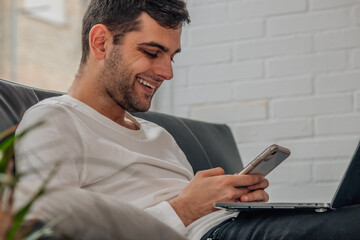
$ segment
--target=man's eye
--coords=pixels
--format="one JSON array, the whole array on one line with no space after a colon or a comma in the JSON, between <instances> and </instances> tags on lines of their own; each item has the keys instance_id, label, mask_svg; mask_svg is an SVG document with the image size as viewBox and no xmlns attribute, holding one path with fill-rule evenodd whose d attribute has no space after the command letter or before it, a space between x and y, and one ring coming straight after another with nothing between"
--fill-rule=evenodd
<instances>
[{"instance_id":1,"label":"man's eye","mask_svg":"<svg viewBox=\"0 0 360 240\"><path fill-rule=\"evenodd\" d=\"M155 53L156 54L154 54L144 50L143 52L148 56L151 58L155 58L159 56Z\"/></svg>"}]
</instances>

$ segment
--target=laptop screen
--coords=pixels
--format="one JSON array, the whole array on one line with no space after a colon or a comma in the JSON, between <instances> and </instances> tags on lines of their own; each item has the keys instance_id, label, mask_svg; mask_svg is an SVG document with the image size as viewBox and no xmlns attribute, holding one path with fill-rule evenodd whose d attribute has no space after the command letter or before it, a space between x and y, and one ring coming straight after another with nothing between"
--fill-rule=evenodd
<instances>
[{"instance_id":1,"label":"laptop screen","mask_svg":"<svg viewBox=\"0 0 360 240\"><path fill-rule=\"evenodd\" d=\"M334 197L332 203L332 208L337 208L356 204L360 204L360 143L359 141L357 148L347 169L340 184Z\"/></svg>"}]
</instances>

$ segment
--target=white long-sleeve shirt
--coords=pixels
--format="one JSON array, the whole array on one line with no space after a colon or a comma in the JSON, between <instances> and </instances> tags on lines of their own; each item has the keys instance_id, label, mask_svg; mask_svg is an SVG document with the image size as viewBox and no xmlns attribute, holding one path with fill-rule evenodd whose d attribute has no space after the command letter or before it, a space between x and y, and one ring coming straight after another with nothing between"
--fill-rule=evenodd
<instances>
[{"instance_id":1,"label":"white long-sleeve shirt","mask_svg":"<svg viewBox=\"0 0 360 240\"><path fill-rule=\"evenodd\" d=\"M186 228L168 202L171 199L177 196L193 177L193 171L186 157L170 134L160 126L145 120L127 114L126 118L138 126L140 130L130 130L112 121L87 105L67 95L47 99L30 108L26 113L17 131L17 133L39 122L44 122L42 125L30 131L16 146L17 171L22 172L29 171L33 173L22 177L19 190L16 194L16 205L20 206L28 199L31 193L35 191L53 168L59 164L56 174L51 181L49 187L56 187L63 186L80 188L110 196L145 210L182 234L192 239L199 239L213 226L230 217L228 213L220 211L208 215L196 221Z\"/></svg>"}]
</instances>

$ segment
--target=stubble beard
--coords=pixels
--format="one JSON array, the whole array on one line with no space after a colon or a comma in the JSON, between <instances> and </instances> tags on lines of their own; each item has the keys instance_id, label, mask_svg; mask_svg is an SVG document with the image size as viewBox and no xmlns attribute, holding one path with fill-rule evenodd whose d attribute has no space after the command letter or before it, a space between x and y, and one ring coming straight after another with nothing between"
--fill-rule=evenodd
<instances>
[{"instance_id":1,"label":"stubble beard","mask_svg":"<svg viewBox=\"0 0 360 240\"><path fill-rule=\"evenodd\" d=\"M153 96L146 96L149 103L142 103L140 98L138 98L134 89L136 80L133 76L133 72L130 66L126 62L123 58L119 47L115 47L110 54L109 59L105 61L103 70L101 73L100 81L101 87L106 94L119 106L125 110L131 112L143 112L148 111Z\"/></svg>"}]
</instances>

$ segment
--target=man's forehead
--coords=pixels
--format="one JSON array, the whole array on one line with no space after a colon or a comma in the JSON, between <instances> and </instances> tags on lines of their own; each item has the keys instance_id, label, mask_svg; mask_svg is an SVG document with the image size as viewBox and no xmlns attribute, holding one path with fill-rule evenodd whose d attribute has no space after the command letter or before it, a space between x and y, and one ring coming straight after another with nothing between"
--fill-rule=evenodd
<instances>
[{"instance_id":1,"label":"man's forehead","mask_svg":"<svg viewBox=\"0 0 360 240\"><path fill-rule=\"evenodd\" d=\"M138 37L137 44L145 46L145 45L159 48L165 52L176 52L176 53L181 51L180 42L182 27L175 29L167 28L162 26L147 14L143 12L137 20L139 25L137 29L133 34Z\"/></svg>"}]
</instances>

